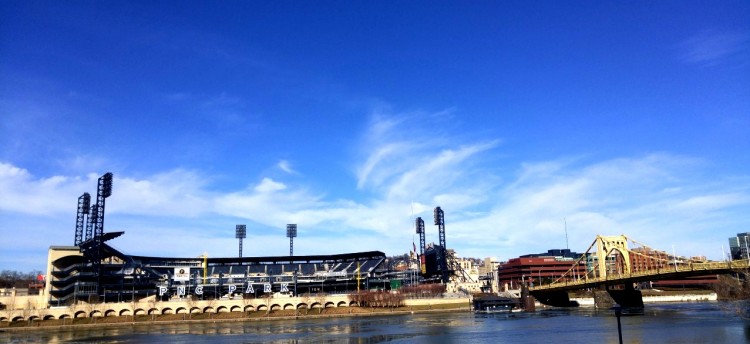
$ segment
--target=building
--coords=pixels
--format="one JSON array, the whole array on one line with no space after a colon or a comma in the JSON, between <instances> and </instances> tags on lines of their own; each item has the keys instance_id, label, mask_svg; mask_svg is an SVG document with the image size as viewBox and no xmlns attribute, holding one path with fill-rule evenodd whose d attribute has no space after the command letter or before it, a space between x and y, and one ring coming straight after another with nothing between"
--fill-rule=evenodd
<instances>
[{"instance_id":1,"label":"building","mask_svg":"<svg viewBox=\"0 0 750 344\"><path fill-rule=\"evenodd\" d=\"M113 302L136 301L156 295L162 301L174 298L196 297L200 299L214 299L240 297L258 298L268 294L300 295L310 293L344 293L360 289L378 288L385 283L381 266L385 259L385 254L378 251L325 255L303 256L243 257L222 258L218 257L158 257L136 256L125 254L101 241L94 260L85 255L87 241L83 243L84 248L77 246L51 246L49 252L45 293L51 306L75 304L79 301Z\"/></svg>"},{"instance_id":2,"label":"building","mask_svg":"<svg viewBox=\"0 0 750 344\"><path fill-rule=\"evenodd\" d=\"M453 266L453 269L450 281L447 286L447 291L449 292L476 293L481 292L483 283L480 280L479 269L473 258L459 258L454 250L449 249L448 252L449 260L452 260L451 266Z\"/></svg>"},{"instance_id":3,"label":"building","mask_svg":"<svg viewBox=\"0 0 750 344\"><path fill-rule=\"evenodd\" d=\"M750 259L750 257L748 253L750 244L750 231L745 233L738 233L736 237L729 238L730 256L732 260Z\"/></svg>"},{"instance_id":4,"label":"building","mask_svg":"<svg viewBox=\"0 0 750 344\"><path fill-rule=\"evenodd\" d=\"M573 259L577 259L583 255L569 250L570 249L552 249L544 253L535 254L531 254L520 256L520 258L548 257L555 257Z\"/></svg>"},{"instance_id":5,"label":"building","mask_svg":"<svg viewBox=\"0 0 750 344\"><path fill-rule=\"evenodd\" d=\"M363 288L369 289L371 281L375 284L372 288L385 288L389 280L381 266L385 260L385 253L376 251L327 255L293 256L290 242L290 256L254 257L242 257L242 240L245 236L245 225L238 225L236 234L240 241L239 257L218 258L214 257L161 257L129 255L110 246L107 242L121 236L125 232L104 232L105 199L112 195L113 173L107 173L99 178L95 197L86 192L79 197L73 246L51 246L49 252L47 266L47 277L44 295L48 297L48 304L56 306L74 304L80 301L93 302L134 302L149 298L164 301L171 299L194 299L254 298L270 296L274 294L295 295L314 293L342 293ZM291 240L296 234L296 225L289 225L287 233Z\"/></svg>"},{"instance_id":6,"label":"building","mask_svg":"<svg viewBox=\"0 0 750 344\"><path fill-rule=\"evenodd\" d=\"M631 249L635 254L631 253L629 256L632 272L648 271L650 270L663 269L670 265L675 264L672 256L664 252L654 250L644 247L639 247Z\"/></svg>"},{"instance_id":7,"label":"building","mask_svg":"<svg viewBox=\"0 0 750 344\"><path fill-rule=\"evenodd\" d=\"M493 257L487 257L485 258L484 259L484 264L479 270L479 274L482 275L487 275L491 274L494 275L497 270L499 265L500 265L500 262L497 258Z\"/></svg>"},{"instance_id":8,"label":"building","mask_svg":"<svg viewBox=\"0 0 750 344\"><path fill-rule=\"evenodd\" d=\"M571 251L567 249L555 249L549 250L545 253L524 255L517 258L513 258L503 263L498 266L498 283L501 290L519 289L522 282L531 284L550 283L555 281L560 278L564 278L564 280L572 280L579 277L582 279L586 271L586 260L577 261L582 255Z\"/></svg>"}]
</instances>

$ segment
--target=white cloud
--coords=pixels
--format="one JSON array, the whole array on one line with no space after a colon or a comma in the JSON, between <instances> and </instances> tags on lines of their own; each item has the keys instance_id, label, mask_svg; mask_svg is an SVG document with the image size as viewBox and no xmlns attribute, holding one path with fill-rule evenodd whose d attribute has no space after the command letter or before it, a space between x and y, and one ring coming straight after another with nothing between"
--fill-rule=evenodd
<instances>
[{"instance_id":1,"label":"white cloud","mask_svg":"<svg viewBox=\"0 0 750 344\"><path fill-rule=\"evenodd\" d=\"M178 169L138 179L125 176L118 176L116 172L113 184L113 195L107 204L107 211L136 215L165 216L196 217L212 211L210 198L213 194L205 189L209 181L195 172Z\"/></svg>"},{"instance_id":2,"label":"white cloud","mask_svg":"<svg viewBox=\"0 0 750 344\"><path fill-rule=\"evenodd\" d=\"M255 186L253 189L259 193L271 193L282 190L286 189L286 186L282 183L276 182L269 178L264 178L259 185Z\"/></svg>"},{"instance_id":3,"label":"white cloud","mask_svg":"<svg viewBox=\"0 0 750 344\"><path fill-rule=\"evenodd\" d=\"M733 193L729 194L722 194L704 195L691 197L680 202L675 205L675 208L688 212L694 212L698 211L702 212L711 211L728 207L740 205L749 201L747 195L743 195L738 193Z\"/></svg>"},{"instance_id":4,"label":"white cloud","mask_svg":"<svg viewBox=\"0 0 750 344\"><path fill-rule=\"evenodd\" d=\"M421 195L435 192L440 189L451 188L458 182L465 182L464 178L472 172L472 163L470 159L483 152L495 147L495 143L481 143L477 144L459 147L455 149L445 149L431 155L425 154L422 159L415 159L409 170L403 171L388 188L388 199L409 199L411 195ZM402 157L408 159L412 157Z\"/></svg>"},{"instance_id":5,"label":"white cloud","mask_svg":"<svg viewBox=\"0 0 750 344\"><path fill-rule=\"evenodd\" d=\"M86 184L84 179L76 177L54 176L46 178L35 178L25 169L6 163L0 163L0 207L0 211L14 212L28 214L49 216L63 213L75 208L74 202L83 192L78 191Z\"/></svg>"},{"instance_id":6,"label":"white cloud","mask_svg":"<svg viewBox=\"0 0 750 344\"><path fill-rule=\"evenodd\" d=\"M213 177L192 171L178 169L140 178L115 173L113 196L107 202L107 226L131 233L114 244L140 253L158 255L161 243L148 238L172 238L169 255L190 256L209 250L213 256L235 254L232 231L236 223L248 223L248 243L258 255L275 254L284 244L283 230L286 223L298 223L300 230L299 254L328 253L362 250L381 250L393 255L408 251L414 238L414 216L425 218L428 241L437 241L437 231L432 225L432 207L441 206L446 213L447 244L463 255L512 257L566 246L564 224L566 218L571 250L585 250L597 234L624 234L657 248L668 249L674 244L681 254L716 254L732 234L747 230L750 223L742 208L750 203L750 184L745 176L728 179L706 173L707 165L702 160L660 153L637 157L589 161L582 157L533 162L493 161L501 147L496 140L463 141L452 136L427 144L418 130L409 140L402 131L413 131L403 120L374 122L368 146L354 170L363 172L354 176L367 190L366 196L353 189L350 197L336 199L281 179L262 177L244 189L218 192L212 185ZM34 222L44 240L20 242L14 249L44 251L48 245L72 242L74 202L83 191L94 192L98 175L35 177L29 171L9 163L0 163L0 210L14 219L1 224L4 241L15 226Z\"/></svg>"},{"instance_id":7,"label":"white cloud","mask_svg":"<svg viewBox=\"0 0 750 344\"><path fill-rule=\"evenodd\" d=\"M391 143L381 147L377 147L373 153L369 155L366 161L358 170L358 180L357 184L358 188L362 188L369 183L376 185L380 184L387 178L399 172L402 167L398 167L390 164L391 170L381 170L376 174L373 172L377 166L387 161L388 157L396 156L398 152L404 152L410 150L407 145L396 143Z\"/></svg>"},{"instance_id":8,"label":"white cloud","mask_svg":"<svg viewBox=\"0 0 750 344\"><path fill-rule=\"evenodd\" d=\"M299 173L293 169L291 165L291 163L286 160L282 160L278 162L277 167L288 174L289 174L295 175Z\"/></svg>"},{"instance_id":9,"label":"white cloud","mask_svg":"<svg viewBox=\"0 0 750 344\"><path fill-rule=\"evenodd\" d=\"M706 182L693 176L692 171L702 168L689 159L660 154L633 159L616 159L593 163L579 167L565 163L545 162L524 165L521 175L509 188L497 190L497 200L489 214L459 222L454 225L459 231L483 233L489 242L496 242L500 251L508 252L511 257L522 253L542 252L547 249L564 247L564 217L567 221L572 249L585 250L597 234L608 235L625 234L657 248L667 249L672 244L691 248L696 240L720 247L728 237L748 224L748 219L742 215L740 206L748 204L747 186L720 182L715 177L710 187L701 187ZM470 247L475 245L476 236L470 237L463 244ZM717 217L726 220L721 224L709 222ZM667 189L671 192L660 192Z\"/></svg>"},{"instance_id":10,"label":"white cloud","mask_svg":"<svg viewBox=\"0 0 750 344\"><path fill-rule=\"evenodd\" d=\"M215 212L219 214L252 220L270 227L280 227L287 223L291 223L300 217L299 212L315 210L324 204L318 196L312 194L301 188L290 188L286 185L268 178L263 178L260 183L242 191L229 193L224 195L218 195L213 200Z\"/></svg>"}]
</instances>

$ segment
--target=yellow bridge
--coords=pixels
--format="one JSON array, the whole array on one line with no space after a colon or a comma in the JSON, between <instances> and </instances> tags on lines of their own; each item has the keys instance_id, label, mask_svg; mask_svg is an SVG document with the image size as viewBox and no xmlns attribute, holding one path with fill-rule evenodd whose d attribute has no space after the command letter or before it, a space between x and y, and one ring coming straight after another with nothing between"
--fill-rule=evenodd
<instances>
[{"instance_id":1,"label":"yellow bridge","mask_svg":"<svg viewBox=\"0 0 750 344\"><path fill-rule=\"evenodd\" d=\"M598 236L581 257L572 263L569 270L549 283L528 288L529 292L541 302L550 301L550 303L560 302L565 303L567 299L566 291L593 288L608 289L614 286L620 286L626 291L632 291L634 283L730 273L750 269L750 260L743 260L718 262L699 257L688 258L674 255L664 251L656 250L629 238L624 235L616 236ZM637 293L639 300L641 293Z\"/></svg>"},{"instance_id":2,"label":"yellow bridge","mask_svg":"<svg viewBox=\"0 0 750 344\"><path fill-rule=\"evenodd\" d=\"M601 277L596 277L573 280L564 280L529 288L530 291L553 290L568 290L583 289L605 285L613 285L669 279L676 279L694 276L698 276L718 274L723 274L750 269L750 262L747 260L740 261L720 262L710 262L683 264L678 265L673 268L661 268L613 275L608 275Z\"/></svg>"}]
</instances>

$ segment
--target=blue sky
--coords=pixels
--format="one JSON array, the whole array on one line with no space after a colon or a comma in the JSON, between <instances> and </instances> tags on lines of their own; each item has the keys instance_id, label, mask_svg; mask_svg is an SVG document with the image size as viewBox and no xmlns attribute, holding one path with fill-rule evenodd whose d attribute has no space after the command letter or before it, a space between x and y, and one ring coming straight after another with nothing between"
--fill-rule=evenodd
<instances>
[{"instance_id":1,"label":"blue sky","mask_svg":"<svg viewBox=\"0 0 750 344\"><path fill-rule=\"evenodd\" d=\"M286 223L298 223L297 254L326 254L371 250L401 255L411 249L416 215L425 218L428 242L437 242L437 228L432 225L432 208L440 205L445 211L447 244L462 256L508 258L565 247L565 221L571 249L584 252L596 235L624 234L659 249L720 259L728 237L750 230L750 3L744 1L540 2L419 2L374 1L326 2L276 1L259 2L105 2L3 1L0 5L0 199L0 269L44 269L48 246L73 244L77 196L95 190L97 177L110 170L115 175L113 194L107 201L105 231L126 231L111 244L130 254L165 256L236 256L235 224L248 224L244 255L287 255Z\"/></svg>"}]
</instances>

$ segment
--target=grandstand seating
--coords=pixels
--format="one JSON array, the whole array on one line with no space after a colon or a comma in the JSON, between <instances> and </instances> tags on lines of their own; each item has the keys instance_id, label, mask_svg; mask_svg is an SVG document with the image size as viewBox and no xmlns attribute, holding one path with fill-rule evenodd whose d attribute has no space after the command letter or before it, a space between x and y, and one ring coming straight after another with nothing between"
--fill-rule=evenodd
<instances>
[{"instance_id":1,"label":"grandstand seating","mask_svg":"<svg viewBox=\"0 0 750 344\"><path fill-rule=\"evenodd\" d=\"M175 268L189 268L191 276L203 276L205 267L205 274L209 279L203 282L212 285L247 283L274 283L274 291L279 290L281 284L295 281L302 292L318 292L322 290L354 288L355 283L341 281L357 278L358 267L363 278L374 277L370 274L377 270L385 260L385 254L377 251L331 255L227 258L179 258L132 256L126 255L102 243L102 249L106 257L115 257L106 264L101 264L101 275L98 275L97 269L73 247L59 247L60 252L72 252L52 261L50 300L50 304L58 304L84 299L92 294L104 291L106 300L118 300L147 297L154 294L155 288L166 286L173 288L193 283L185 280L174 280ZM131 291L126 295L123 290ZM219 281L219 275L225 276Z\"/></svg>"}]
</instances>

